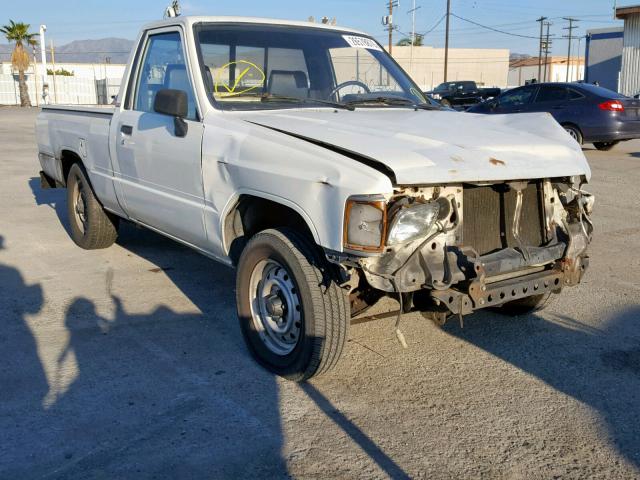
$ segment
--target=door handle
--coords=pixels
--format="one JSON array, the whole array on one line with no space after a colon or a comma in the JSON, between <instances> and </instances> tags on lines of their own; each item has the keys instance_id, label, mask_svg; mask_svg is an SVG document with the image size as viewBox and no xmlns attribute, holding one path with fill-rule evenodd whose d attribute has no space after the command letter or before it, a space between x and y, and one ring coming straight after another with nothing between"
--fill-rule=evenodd
<instances>
[{"instance_id":1,"label":"door handle","mask_svg":"<svg viewBox=\"0 0 640 480\"><path fill-rule=\"evenodd\" d=\"M124 135L128 135L128 136L132 135L133 131L133 127L129 125L121 125L121 129L120 130Z\"/></svg>"}]
</instances>

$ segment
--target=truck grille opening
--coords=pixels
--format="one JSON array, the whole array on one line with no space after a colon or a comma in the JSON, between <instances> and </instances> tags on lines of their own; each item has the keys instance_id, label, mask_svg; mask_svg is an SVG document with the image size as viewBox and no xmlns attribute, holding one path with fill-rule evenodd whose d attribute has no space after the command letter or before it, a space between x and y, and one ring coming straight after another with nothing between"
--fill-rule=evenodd
<instances>
[{"instance_id":1,"label":"truck grille opening","mask_svg":"<svg viewBox=\"0 0 640 480\"><path fill-rule=\"evenodd\" d=\"M518 246L512 232L517 193L504 183L490 186L481 186L465 185L463 192L463 245L474 248L479 255L483 255L506 248ZM525 246L541 246L546 242L544 225L542 181L531 182L523 192L523 199L522 216L520 222L520 238Z\"/></svg>"}]
</instances>

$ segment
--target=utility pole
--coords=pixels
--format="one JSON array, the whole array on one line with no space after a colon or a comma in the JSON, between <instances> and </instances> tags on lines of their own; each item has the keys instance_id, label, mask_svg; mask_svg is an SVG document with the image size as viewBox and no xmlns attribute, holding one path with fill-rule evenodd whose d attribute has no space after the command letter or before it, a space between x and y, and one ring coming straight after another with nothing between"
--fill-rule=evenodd
<instances>
[{"instance_id":1,"label":"utility pole","mask_svg":"<svg viewBox=\"0 0 640 480\"><path fill-rule=\"evenodd\" d=\"M573 36L573 32L577 27L573 25L578 20L568 17L562 18L569 22L569 26L564 28L564 30L568 30L569 34L563 38L568 38L568 46L567 65L567 69L566 82L568 83L570 78L571 58L571 51Z\"/></svg>"},{"instance_id":2,"label":"utility pole","mask_svg":"<svg viewBox=\"0 0 640 480\"><path fill-rule=\"evenodd\" d=\"M550 39L550 26L553 24L549 21L545 22L546 28L546 36L544 46L544 52L545 56L544 63L544 77L543 81L546 82L548 81L548 58L550 51L552 43Z\"/></svg>"},{"instance_id":3,"label":"utility pole","mask_svg":"<svg viewBox=\"0 0 640 480\"><path fill-rule=\"evenodd\" d=\"M389 44L389 54L392 55L393 41L393 10L394 4L393 0L389 0L389 22L388 26Z\"/></svg>"},{"instance_id":4,"label":"utility pole","mask_svg":"<svg viewBox=\"0 0 640 480\"><path fill-rule=\"evenodd\" d=\"M540 18L535 21L540 22L539 54L538 59L538 75L537 77L539 82L541 78L542 64L542 60L543 38L543 34L544 22L548 17L541 16Z\"/></svg>"},{"instance_id":5,"label":"utility pole","mask_svg":"<svg viewBox=\"0 0 640 480\"><path fill-rule=\"evenodd\" d=\"M449 46L450 25L451 7L451 0L447 0L446 23L445 47L444 70L444 82L447 82L448 74L448 68Z\"/></svg>"},{"instance_id":6,"label":"utility pole","mask_svg":"<svg viewBox=\"0 0 640 480\"><path fill-rule=\"evenodd\" d=\"M412 14L412 28L411 39L410 62L410 69L411 75L413 70L414 48L416 41L417 37L415 29L416 15L416 11L422 7L420 6L416 7L416 0L413 0L413 7L408 13Z\"/></svg>"}]
</instances>

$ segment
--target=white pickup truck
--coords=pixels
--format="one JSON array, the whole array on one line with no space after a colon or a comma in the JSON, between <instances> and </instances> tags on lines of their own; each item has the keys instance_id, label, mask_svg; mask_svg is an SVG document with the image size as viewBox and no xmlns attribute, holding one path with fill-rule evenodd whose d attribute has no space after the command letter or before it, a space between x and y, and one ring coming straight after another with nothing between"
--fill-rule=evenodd
<instances>
[{"instance_id":1,"label":"white pickup truck","mask_svg":"<svg viewBox=\"0 0 640 480\"><path fill-rule=\"evenodd\" d=\"M399 298L401 313L415 310L440 323L488 307L510 314L542 309L550 295L579 282L588 264L587 248L591 238L593 198L581 188L590 180L590 169L580 147L548 114L482 116L444 110L427 100L413 81L371 36L354 30L308 23L228 17L178 17L150 24L140 34L115 105L107 107L44 106L36 124L43 187L66 187L72 239L83 249L106 248L115 243L120 219L143 225L237 269L237 314L249 349L262 366L297 382L325 372L335 365L345 345L350 320L384 296Z\"/></svg>"}]
</instances>

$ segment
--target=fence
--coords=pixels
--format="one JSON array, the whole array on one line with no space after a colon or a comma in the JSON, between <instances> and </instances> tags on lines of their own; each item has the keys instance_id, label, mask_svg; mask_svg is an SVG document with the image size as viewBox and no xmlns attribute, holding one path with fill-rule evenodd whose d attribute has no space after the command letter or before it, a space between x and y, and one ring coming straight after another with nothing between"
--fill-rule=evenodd
<instances>
[{"instance_id":1,"label":"fence","mask_svg":"<svg viewBox=\"0 0 640 480\"><path fill-rule=\"evenodd\" d=\"M121 79L110 79L96 80L92 78L71 76L49 75L47 79L48 85L49 103L60 104L110 104L112 95L117 95ZM17 74L5 75L0 74L0 105L20 105L18 78ZM28 90L32 105L42 104L42 79L39 75L36 79L33 74L26 74Z\"/></svg>"}]
</instances>

